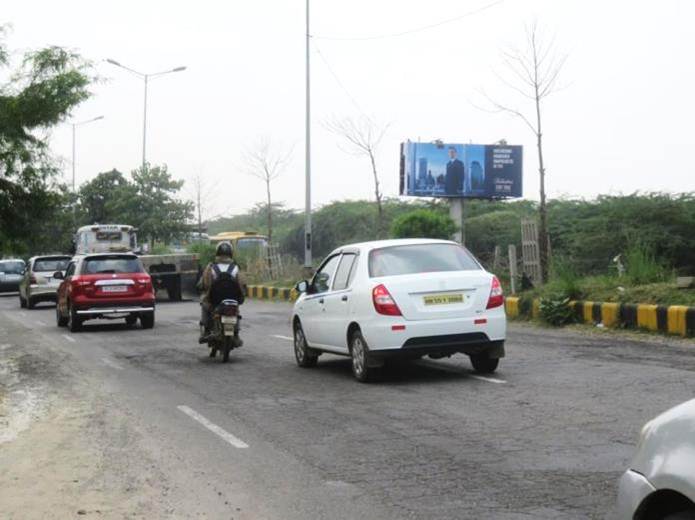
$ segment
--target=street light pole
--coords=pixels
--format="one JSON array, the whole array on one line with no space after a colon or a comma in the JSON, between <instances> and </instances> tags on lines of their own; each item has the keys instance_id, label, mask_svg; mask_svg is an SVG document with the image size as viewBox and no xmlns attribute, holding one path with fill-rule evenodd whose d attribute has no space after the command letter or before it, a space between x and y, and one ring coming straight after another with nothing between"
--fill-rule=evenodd
<instances>
[{"instance_id":1,"label":"street light pole","mask_svg":"<svg viewBox=\"0 0 695 520\"><path fill-rule=\"evenodd\" d=\"M144 75L144 99L143 122L143 132L142 169L144 173L146 166L146 141L147 119L147 97L148 79L148 75Z\"/></svg>"},{"instance_id":2,"label":"street light pole","mask_svg":"<svg viewBox=\"0 0 695 520\"><path fill-rule=\"evenodd\" d=\"M312 266L312 243L311 200L311 131L310 126L311 122L310 111L310 35L310 0L306 0L306 86L305 141L305 249L305 256L304 269L307 277L311 274Z\"/></svg>"},{"instance_id":3,"label":"street light pole","mask_svg":"<svg viewBox=\"0 0 695 520\"><path fill-rule=\"evenodd\" d=\"M147 117L147 105L148 83L150 79L172 73L186 70L186 66L181 66L171 69L154 73L143 73L127 67L112 59L106 59L105 61L115 66L119 67L128 71L142 79L144 82L144 96L143 119L142 158L142 169L145 170L147 162L146 157L146 147Z\"/></svg>"},{"instance_id":4,"label":"street light pole","mask_svg":"<svg viewBox=\"0 0 695 520\"><path fill-rule=\"evenodd\" d=\"M76 193L76 127L93 122L104 118L103 115L91 119L75 123L71 123L72 129L72 190L73 194Z\"/></svg>"}]
</instances>

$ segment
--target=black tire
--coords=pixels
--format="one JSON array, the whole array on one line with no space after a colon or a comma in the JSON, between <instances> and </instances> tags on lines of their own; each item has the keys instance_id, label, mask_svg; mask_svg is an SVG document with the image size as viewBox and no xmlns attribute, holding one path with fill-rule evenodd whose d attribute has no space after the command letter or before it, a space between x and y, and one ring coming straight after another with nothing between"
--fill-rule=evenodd
<instances>
[{"instance_id":1,"label":"black tire","mask_svg":"<svg viewBox=\"0 0 695 520\"><path fill-rule=\"evenodd\" d=\"M66 325L71 332L79 332L82 328L82 320L77 314L72 305L68 304L68 314L67 321Z\"/></svg>"},{"instance_id":2,"label":"black tire","mask_svg":"<svg viewBox=\"0 0 695 520\"><path fill-rule=\"evenodd\" d=\"M127 326L131 327L135 325L137 321L138 317L137 315L130 315L125 318L125 322Z\"/></svg>"},{"instance_id":3,"label":"black tire","mask_svg":"<svg viewBox=\"0 0 695 520\"><path fill-rule=\"evenodd\" d=\"M230 353L233 347L233 343L234 341L232 337L228 336L224 336L222 351L222 362L225 363L229 362Z\"/></svg>"},{"instance_id":4,"label":"black tire","mask_svg":"<svg viewBox=\"0 0 695 520\"><path fill-rule=\"evenodd\" d=\"M298 321L294 328L294 352L296 361L299 367L308 368L316 366L318 359L318 355L315 350L309 347L301 325Z\"/></svg>"},{"instance_id":5,"label":"black tire","mask_svg":"<svg viewBox=\"0 0 695 520\"><path fill-rule=\"evenodd\" d=\"M478 354L476 355L470 355L471 362L475 371L479 373L488 374L494 373L499 364L499 358L490 358L484 354Z\"/></svg>"},{"instance_id":6,"label":"black tire","mask_svg":"<svg viewBox=\"0 0 695 520\"><path fill-rule=\"evenodd\" d=\"M351 336L350 341L350 351L352 363L351 364L354 377L358 381L363 383L375 381L378 368L370 366L371 358L368 346L360 331L356 329Z\"/></svg>"},{"instance_id":7,"label":"black tire","mask_svg":"<svg viewBox=\"0 0 695 520\"><path fill-rule=\"evenodd\" d=\"M664 520L695 520L695 509L690 509L688 510L670 514L664 517Z\"/></svg>"},{"instance_id":8,"label":"black tire","mask_svg":"<svg viewBox=\"0 0 695 520\"><path fill-rule=\"evenodd\" d=\"M20 308L26 308L27 306L27 302L21 295L21 293L20 292L19 298L20 304Z\"/></svg>"},{"instance_id":9,"label":"black tire","mask_svg":"<svg viewBox=\"0 0 695 520\"><path fill-rule=\"evenodd\" d=\"M177 278L169 283L166 290L170 301L181 301L182 299L181 280Z\"/></svg>"},{"instance_id":10,"label":"black tire","mask_svg":"<svg viewBox=\"0 0 695 520\"><path fill-rule=\"evenodd\" d=\"M155 317L154 312L149 312L140 314L140 322L143 329L153 329L155 321Z\"/></svg>"},{"instance_id":11,"label":"black tire","mask_svg":"<svg viewBox=\"0 0 695 520\"><path fill-rule=\"evenodd\" d=\"M56 322L58 327L64 327L66 326L68 322L68 318L62 316L59 309L58 304L56 304Z\"/></svg>"}]
</instances>

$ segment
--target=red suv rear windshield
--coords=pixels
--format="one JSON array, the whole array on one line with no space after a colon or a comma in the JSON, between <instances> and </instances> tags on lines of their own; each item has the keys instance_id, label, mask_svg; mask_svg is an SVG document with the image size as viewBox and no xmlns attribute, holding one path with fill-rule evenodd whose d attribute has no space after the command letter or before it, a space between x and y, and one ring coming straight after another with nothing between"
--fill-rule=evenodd
<instances>
[{"instance_id":1,"label":"red suv rear windshield","mask_svg":"<svg viewBox=\"0 0 695 520\"><path fill-rule=\"evenodd\" d=\"M112 255L102 255L88 258L84 261L81 274L110 274L133 273L140 273L144 272L143 266L138 258L134 256Z\"/></svg>"}]
</instances>

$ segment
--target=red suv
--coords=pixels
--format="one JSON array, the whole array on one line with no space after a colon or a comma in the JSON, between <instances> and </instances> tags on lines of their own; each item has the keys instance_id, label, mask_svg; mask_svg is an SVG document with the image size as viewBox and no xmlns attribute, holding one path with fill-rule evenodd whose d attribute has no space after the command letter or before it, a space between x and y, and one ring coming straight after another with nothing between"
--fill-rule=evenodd
<instances>
[{"instance_id":1,"label":"red suv","mask_svg":"<svg viewBox=\"0 0 695 520\"><path fill-rule=\"evenodd\" d=\"M58 327L67 326L72 332L79 331L84 321L97 318L113 319L124 318L128 325L134 325L139 317L143 329L148 329L154 327L155 309L155 294L150 276L145 270L139 258L134 254L96 254L74 257L69 264L64 275L60 272L55 272L54 277L63 280L58 290L56 313Z\"/></svg>"}]
</instances>

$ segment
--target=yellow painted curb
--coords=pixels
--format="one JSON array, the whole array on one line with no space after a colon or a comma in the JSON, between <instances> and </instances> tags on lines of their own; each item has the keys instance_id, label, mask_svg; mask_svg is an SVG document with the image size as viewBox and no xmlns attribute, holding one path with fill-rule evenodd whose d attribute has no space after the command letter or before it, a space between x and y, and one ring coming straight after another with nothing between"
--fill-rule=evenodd
<instances>
[{"instance_id":1,"label":"yellow painted curb","mask_svg":"<svg viewBox=\"0 0 695 520\"><path fill-rule=\"evenodd\" d=\"M619 321L619 315L620 305L617 303L601 303L601 310L602 324L606 327L613 327L617 325Z\"/></svg>"},{"instance_id":2,"label":"yellow painted curb","mask_svg":"<svg viewBox=\"0 0 695 520\"><path fill-rule=\"evenodd\" d=\"M652 331L658 331L657 310L658 305L646 304L638 304L637 309L637 324L639 328L643 328Z\"/></svg>"},{"instance_id":3,"label":"yellow painted curb","mask_svg":"<svg viewBox=\"0 0 695 520\"><path fill-rule=\"evenodd\" d=\"M678 305L674 306L669 306L667 310L667 330L669 334L677 334L684 337L687 335L686 320L686 313L689 307L685 306Z\"/></svg>"},{"instance_id":4,"label":"yellow painted curb","mask_svg":"<svg viewBox=\"0 0 695 520\"><path fill-rule=\"evenodd\" d=\"M583 320L586 323L593 323L593 309L594 301L584 301L582 310Z\"/></svg>"},{"instance_id":5,"label":"yellow painted curb","mask_svg":"<svg viewBox=\"0 0 695 520\"><path fill-rule=\"evenodd\" d=\"M505 306L506 314L510 317L519 317L519 297L506 297L505 300Z\"/></svg>"}]
</instances>

